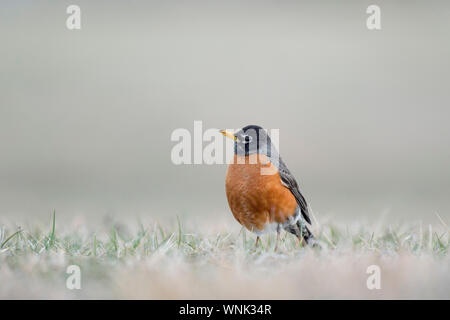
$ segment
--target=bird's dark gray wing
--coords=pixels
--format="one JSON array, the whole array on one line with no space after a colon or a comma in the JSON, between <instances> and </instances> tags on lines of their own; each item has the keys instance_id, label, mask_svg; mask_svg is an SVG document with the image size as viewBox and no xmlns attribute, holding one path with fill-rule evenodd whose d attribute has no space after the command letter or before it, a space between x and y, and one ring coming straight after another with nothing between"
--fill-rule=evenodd
<instances>
[{"instance_id":1,"label":"bird's dark gray wing","mask_svg":"<svg viewBox=\"0 0 450 320\"><path fill-rule=\"evenodd\" d=\"M309 215L308 206L306 201L299 189L297 182L281 158L279 158L279 172L281 179L283 183L291 192L294 196L300 208L303 218L311 225L311 221Z\"/></svg>"}]
</instances>

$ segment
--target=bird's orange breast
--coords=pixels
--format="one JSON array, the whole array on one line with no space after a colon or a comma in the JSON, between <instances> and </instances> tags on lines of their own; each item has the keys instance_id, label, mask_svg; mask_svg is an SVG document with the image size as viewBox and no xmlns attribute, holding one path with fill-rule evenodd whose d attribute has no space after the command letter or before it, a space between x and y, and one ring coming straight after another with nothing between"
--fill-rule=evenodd
<instances>
[{"instance_id":1,"label":"bird's orange breast","mask_svg":"<svg viewBox=\"0 0 450 320\"><path fill-rule=\"evenodd\" d=\"M229 165L226 177L226 192L229 205L234 217L243 225L248 229L255 232L263 230L268 223L283 223L291 216L295 214L297 203L290 190L281 184L281 179L277 169L274 165L269 162L267 157L262 155L240 156L235 155L233 163Z\"/></svg>"}]
</instances>

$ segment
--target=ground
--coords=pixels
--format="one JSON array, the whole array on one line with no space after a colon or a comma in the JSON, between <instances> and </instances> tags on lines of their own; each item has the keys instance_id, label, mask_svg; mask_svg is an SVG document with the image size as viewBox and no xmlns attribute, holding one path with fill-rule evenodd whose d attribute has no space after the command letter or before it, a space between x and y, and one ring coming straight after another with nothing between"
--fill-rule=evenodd
<instances>
[{"instance_id":1,"label":"ground","mask_svg":"<svg viewBox=\"0 0 450 320\"><path fill-rule=\"evenodd\" d=\"M410 224L365 224L340 225L328 220L315 221L313 229L321 248L301 247L292 235L283 233L279 250L275 251L275 234L263 236L261 246L254 248L255 236L247 231L224 224L212 226L212 222L192 223L187 218L164 221L150 220L145 222L131 221L111 221L95 226L81 223L67 225L59 224L57 215L48 225L18 226L12 223L0 224L0 298L49 298L76 299L80 298L195 299L257 299L354 298L373 299L450 298L449 245L448 225L438 216L434 225ZM69 265L79 265L81 273L81 289L67 289L66 282L71 275L66 272ZM370 265L378 265L380 272L380 289L368 289L367 282L371 274L366 272Z\"/></svg>"}]
</instances>

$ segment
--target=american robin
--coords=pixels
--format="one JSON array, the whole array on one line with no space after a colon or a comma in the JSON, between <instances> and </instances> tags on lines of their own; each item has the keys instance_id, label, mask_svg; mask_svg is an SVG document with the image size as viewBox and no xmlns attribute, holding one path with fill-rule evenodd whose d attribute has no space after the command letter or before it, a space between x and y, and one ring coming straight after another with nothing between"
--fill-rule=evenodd
<instances>
[{"instance_id":1,"label":"american robin","mask_svg":"<svg viewBox=\"0 0 450 320\"><path fill-rule=\"evenodd\" d=\"M300 192L297 182L279 155L270 138L262 127L249 125L234 133L222 130L223 135L234 140L234 160L228 167L226 177L226 193L230 209L238 222L257 235L256 247L262 234L269 232L277 232L277 249L281 230L283 229L295 235L304 244L314 239L305 222L311 224L307 202Z\"/></svg>"}]
</instances>

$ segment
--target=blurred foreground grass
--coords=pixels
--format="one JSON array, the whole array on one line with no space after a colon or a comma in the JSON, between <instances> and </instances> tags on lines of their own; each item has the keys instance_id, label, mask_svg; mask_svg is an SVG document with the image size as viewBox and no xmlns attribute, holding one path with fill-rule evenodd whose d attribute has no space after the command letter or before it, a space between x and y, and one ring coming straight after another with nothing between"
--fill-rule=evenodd
<instances>
[{"instance_id":1,"label":"blurred foreground grass","mask_svg":"<svg viewBox=\"0 0 450 320\"><path fill-rule=\"evenodd\" d=\"M254 245L255 237L247 231L229 232L227 226L211 231L207 225L186 225L180 220L165 224L154 221L146 223L129 223L111 222L92 230L84 225L59 229L54 214L50 226L21 227L0 224L0 298L137 298L176 299L255 298L284 299L315 298L450 298L449 249L448 225L438 217L436 225L363 225L341 226L328 222L315 225L314 233L322 248L301 247L292 235L283 232L279 249L275 252L275 235L266 235L258 249ZM82 287L79 291L66 289L66 267L73 264L80 266L82 275ZM368 265L377 264L381 267L382 286L381 290L369 290L366 285Z\"/></svg>"}]
</instances>

